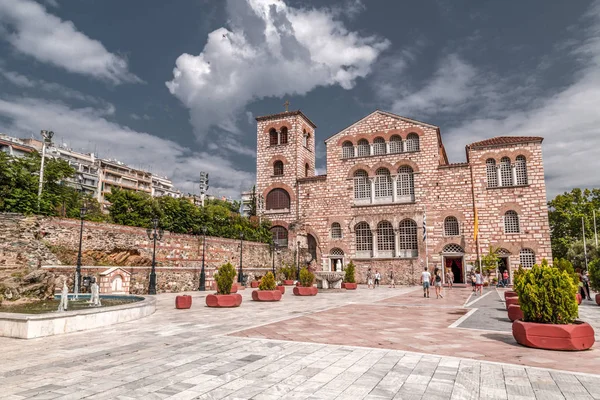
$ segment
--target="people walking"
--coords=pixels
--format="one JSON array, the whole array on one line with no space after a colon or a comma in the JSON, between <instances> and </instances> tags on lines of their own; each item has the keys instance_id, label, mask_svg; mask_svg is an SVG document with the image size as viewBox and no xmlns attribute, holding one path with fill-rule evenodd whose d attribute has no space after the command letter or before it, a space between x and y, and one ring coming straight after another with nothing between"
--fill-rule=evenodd
<instances>
[{"instance_id":1,"label":"people walking","mask_svg":"<svg viewBox=\"0 0 600 400\"><path fill-rule=\"evenodd\" d=\"M473 270L471 270L469 274L469 280L471 281L472 287L472 291L475 292L476 290L476 281L475 274Z\"/></svg>"},{"instance_id":2,"label":"people walking","mask_svg":"<svg viewBox=\"0 0 600 400\"><path fill-rule=\"evenodd\" d=\"M427 266L425 266L423 271L421 275L421 282L423 287L424 293L424 297L429 298L429 290L431 278L431 274L427 271Z\"/></svg>"},{"instance_id":3,"label":"people walking","mask_svg":"<svg viewBox=\"0 0 600 400\"><path fill-rule=\"evenodd\" d=\"M390 286L388 287L392 288L395 288L395 284L394 275L393 269L392 269L389 274Z\"/></svg>"},{"instance_id":4,"label":"people walking","mask_svg":"<svg viewBox=\"0 0 600 400\"><path fill-rule=\"evenodd\" d=\"M584 292L586 295L588 300L592 300L590 293L589 278L588 272L586 271L585 270L582 274L582 279Z\"/></svg>"},{"instance_id":5,"label":"people walking","mask_svg":"<svg viewBox=\"0 0 600 400\"><path fill-rule=\"evenodd\" d=\"M452 272L451 269L448 268L446 274L446 280L450 289L453 287L453 283L454 277Z\"/></svg>"},{"instance_id":6,"label":"people walking","mask_svg":"<svg viewBox=\"0 0 600 400\"><path fill-rule=\"evenodd\" d=\"M381 275L378 270L376 270L375 275L374 285L375 287L379 287L380 282L381 278Z\"/></svg>"},{"instance_id":7,"label":"people walking","mask_svg":"<svg viewBox=\"0 0 600 400\"><path fill-rule=\"evenodd\" d=\"M374 288L373 283L373 273L370 267L369 266L367 273L367 282L369 290Z\"/></svg>"},{"instance_id":8,"label":"people walking","mask_svg":"<svg viewBox=\"0 0 600 400\"><path fill-rule=\"evenodd\" d=\"M503 281L503 287L507 287L509 284L509 278L508 271L505 269L502 275Z\"/></svg>"},{"instance_id":9,"label":"people walking","mask_svg":"<svg viewBox=\"0 0 600 400\"><path fill-rule=\"evenodd\" d=\"M443 296L441 292L442 286L442 280L441 273L440 269L436 268L435 267L434 274L434 278L433 276L435 290L436 294L436 299L443 298Z\"/></svg>"},{"instance_id":10,"label":"people walking","mask_svg":"<svg viewBox=\"0 0 600 400\"><path fill-rule=\"evenodd\" d=\"M482 295L483 279L483 277L480 271L476 271L475 276L475 288L476 296L478 291L480 295Z\"/></svg>"}]
</instances>

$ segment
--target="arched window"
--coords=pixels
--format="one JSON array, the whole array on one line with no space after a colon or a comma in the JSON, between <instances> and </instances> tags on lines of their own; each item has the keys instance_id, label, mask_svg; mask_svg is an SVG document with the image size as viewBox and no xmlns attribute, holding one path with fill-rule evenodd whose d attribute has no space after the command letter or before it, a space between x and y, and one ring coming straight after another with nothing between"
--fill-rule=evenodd
<instances>
[{"instance_id":1,"label":"arched window","mask_svg":"<svg viewBox=\"0 0 600 400\"><path fill-rule=\"evenodd\" d=\"M505 233L520 233L519 219L518 215L515 211L511 210L510 210L505 213L504 218L504 229Z\"/></svg>"},{"instance_id":2,"label":"arched window","mask_svg":"<svg viewBox=\"0 0 600 400\"><path fill-rule=\"evenodd\" d=\"M309 234L307 236L307 241L308 253L312 256L312 260L317 260L317 243L316 239L313 235Z\"/></svg>"},{"instance_id":3,"label":"arched window","mask_svg":"<svg viewBox=\"0 0 600 400\"><path fill-rule=\"evenodd\" d=\"M356 246L357 256L361 257L371 257L372 245L372 233L369 226L367 222L361 222L355 226Z\"/></svg>"},{"instance_id":4,"label":"arched window","mask_svg":"<svg viewBox=\"0 0 600 400\"><path fill-rule=\"evenodd\" d=\"M336 222L333 222L331 226L331 238L334 239L341 239L342 237L342 229L340 224Z\"/></svg>"},{"instance_id":5,"label":"arched window","mask_svg":"<svg viewBox=\"0 0 600 400\"><path fill-rule=\"evenodd\" d=\"M498 177L497 172L496 161L493 159L488 159L486 162L487 183L487 187L497 187L498 185Z\"/></svg>"},{"instance_id":6,"label":"arched window","mask_svg":"<svg viewBox=\"0 0 600 400\"><path fill-rule=\"evenodd\" d=\"M336 248L332 248L329 254L333 256L344 256L344 251L342 249Z\"/></svg>"},{"instance_id":7,"label":"arched window","mask_svg":"<svg viewBox=\"0 0 600 400\"><path fill-rule=\"evenodd\" d=\"M345 158L353 158L354 156L354 147L351 141L345 141L342 145L342 157Z\"/></svg>"},{"instance_id":8,"label":"arched window","mask_svg":"<svg viewBox=\"0 0 600 400\"><path fill-rule=\"evenodd\" d=\"M371 198L371 184L366 171L362 170L357 170L354 174L354 198L358 200L369 199Z\"/></svg>"},{"instance_id":9,"label":"arched window","mask_svg":"<svg viewBox=\"0 0 600 400\"><path fill-rule=\"evenodd\" d=\"M526 160L524 156L520 155L516 157L515 164L517 185L527 185L528 183Z\"/></svg>"},{"instance_id":10,"label":"arched window","mask_svg":"<svg viewBox=\"0 0 600 400\"><path fill-rule=\"evenodd\" d=\"M377 248L379 253L378 256L383 257L393 257L393 253L395 249L395 242L394 231L393 227L391 223L387 221L381 221L377 227Z\"/></svg>"},{"instance_id":11,"label":"arched window","mask_svg":"<svg viewBox=\"0 0 600 400\"><path fill-rule=\"evenodd\" d=\"M307 162L305 165L305 177L308 177L309 176L310 168L309 164Z\"/></svg>"},{"instance_id":12,"label":"arched window","mask_svg":"<svg viewBox=\"0 0 600 400\"><path fill-rule=\"evenodd\" d=\"M525 248L526 249L521 249L520 254L519 252L520 263L523 268L530 268L534 266L536 261L535 256L535 254L533 250Z\"/></svg>"},{"instance_id":13,"label":"arched window","mask_svg":"<svg viewBox=\"0 0 600 400\"><path fill-rule=\"evenodd\" d=\"M445 246L444 247L442 251L444 253L464 253L464 249L459 245L455 244L452 243Z\"/></svg>"},{"instance_id":14,"label":"arched window","mask_svg":"<svg viewBox=\"0 0 600 400\"><path fill-rule=\"evenodd\" d=\"M288 193L283 189L277 188L272 190L267 194L266 203L266 210L275 210L290 209L290 198Z\"/></svg>"},{"instance_id":15,"label":"arched window","mask_svg":"<svg viewBox=\"0 0 600 400\"><path fill-rule=\"evenodd\" d=\"M365 156L369 156L370 154L370 146L367 140L365 139L360 139L357 144L357 148L358 156L360 157Z\"/></svg>"},{"instance_id":16,"label":"arched window","mask_svg":"<svg viewBox=\"0 0 600 400\"><path fill-rule=\"evenodd\" d=\"M412 152L419 151L420 147L419 140L419 136L415 133L411 133L407 136L406 143L406 151L408 152Z\"/></svg>"},{"instance_id":17,"label":"arched window","mask_svg":"<svg viewBox=\"0 0 600 400\"><path fill-rule=\"evenodd\" d=\"M400 136L398 135L392 135L390 139L389 145L390 149L390 153L401 153L403 152L402 145L402 140Z\"/></svg>"},{"instance_id":18,"label":"arched window","mask_svg":"<svg viewBox=\"0 0 600 400\"><path fill-rule=\"evenodd\" d=\"M418 256L417 229L416 222L410 219L405 219L400 223L399 228L399 246L398 253L400 257L407 258L412 258Z\"/></svg>"},{"instance_id":19,"label":"arched window","mask_svg":"<svg viewBox=\"0 0 600 400\"><path fill-rule=\"evenodd\" d=\"M376 155L382 155L386 154L386 146L385 141L382 137L378 137L374 139L373 144L373 154Z\"/></svg>"},{"instance_id":20,"label":"arched window","mask_svg":"<svg viewBox=\"0 0 600 400\"><path fill-rule=\"evenodd\" d=\"M282 127L280 133L280 144L284 144L288 143L288 128L286 127Z\"/></svg>"},{"instance_id":21,"label":"arched window","mask_svg":"<svg viewBox=\"0 0 600 400\"><path fill-rule=\"evenodd\" d=\"M392 185L392 181L391 177L390 172L387 168L380 168L376 170L375 185L375 198L391 198L393 189Z\"/></svg>"},{"instance_id":22,"label":"arched window","mask_svg":"<svg viewBox=\"0 0 600 400\"><path fill-rule=\"evenodd\" d=\"M308 147L308 137L309 137L306 131L307 130L303 130L303 145L304 147Z\"/></svg>"},{"instance_id":23,"label":"arched window","mask_svg":"<svg viewBox=\"0 0 600 400\"><path fill-rule=\"evenodd\" d=\"M272 145L277 145L278 143L278 135L277 131L273 128L272 127L269 131L269 144Z\"/></svg>"},{"instance_id":24,"label":"arched window","mask_svg":"<svg viewBox=\"0 0 600 400\"><path fill-rule=\"evenodd\" d=\"M501 180L502 187L503 186L513 186L513 179L512 175L511 162L509 157L503 157L500 162Z\"/></svg>"},{"instance_id":25,"label":"arched window","mask_svg":"<svg viewBox=\"0 0 600 400\"><path fill-rule=\"evenodd\" d=\"M459 223L456 217L452 216L449 216L445 218L444 223L444 235L447 236L457 236L460 234Z\"/></svg>"},{"instance_id":26,"label":"arched window","mask_svg":"<svg viewBox=\"0 0 600 400\"><path fill-rule=\"evenodd\" d=\"M279 176L284 174L284 166L282 161L278 160L274 162L273 167L274 168L273 173L274 176Z\"/></svg>"},{"instance_id":27,"label":"arched window","mask_svg":"<svg viewBox=\"0 0 600 400\"><path fill-rule=\"evenodd\" d=\"M287 229L281 226L273 226L271 229L273 240L273 242L279 246L280 247L287 247L288 243L288 233Z\"/></svg>"},{"instance_id":28,"label":"arched window","mask_svg":"<svg viewBox=\"0 0 600 400\"><path fill-rule=\"evenodd\" d=\"M397 188L397 200L400 202L410 202L414 201L414 177L412 168L408 166L402 166L398 169Z\"/></svg>"}]
</instances>

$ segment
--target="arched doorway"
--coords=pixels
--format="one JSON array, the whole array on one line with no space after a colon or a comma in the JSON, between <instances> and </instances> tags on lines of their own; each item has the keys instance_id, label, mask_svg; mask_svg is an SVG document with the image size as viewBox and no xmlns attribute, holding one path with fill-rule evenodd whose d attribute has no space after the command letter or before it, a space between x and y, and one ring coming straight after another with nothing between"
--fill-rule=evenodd
<instances>
[{"instance_id":1,"label":"arched doorway","mask_svg":"<svg viewBox=\"0 0 600 400\"><path fill-rule=\"evenodd\" d=\"M312 260L315 261L317 260L317 242L314 236L308 233L307 237L308 253L312 256Z\"/></svg>"},{"instance_id":2,"label":"arched doorway","mask_svg":"<svg viewBox=\"0 0 600 400\"><path fill-rule=\"evenodd\" d=\"M123 291L123 279L121 275L117 275L112 279L111 286L112 293L118 293Z\"/></svg>"},{"instance_id":3,"label":"arched doorway","mask_svg":"<svg viewBox=\"0 0 600 400\"><path fill-rule=\"evenodd\" d=\"M503 279L502 277L505 270L507 271L509 276L508 280L510 283L511 279L510 262L510 257L511 253L507 250L503 248L499 248L497 252L498 256L498 280Z\"/></svg>"},{"instance_id":4,"label":"arched doorway","mask_svg":"<svg viewBox=\"0 0 600 400\"><path fill-rule=\"evenodd\" d=\"M465 274L466 272L464 266L464 249L460 245L454 244L449 244L443 247L442 253L444 269L444 275L449 270L453 272L454 278L454 283L466 283L466 278Z\"/></svg>"},{"instance_id":5,"label":"arched doorway","mask_svg":"<svg viewBox=\"0 0 600 400\"><path fill-rule=\"evenodd\" d=\"M344 251L338 248L334 248L330 250L329 261L330 259L329 270L332 271L337 271L336 266L339 262L340 267L340 271L344 269Z\"/></svg>"}]
</instances>

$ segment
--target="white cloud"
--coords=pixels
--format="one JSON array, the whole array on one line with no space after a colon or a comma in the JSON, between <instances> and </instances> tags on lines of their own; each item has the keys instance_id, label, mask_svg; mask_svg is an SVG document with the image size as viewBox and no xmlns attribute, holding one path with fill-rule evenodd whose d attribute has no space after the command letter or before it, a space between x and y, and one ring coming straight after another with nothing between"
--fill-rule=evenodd
<instances>
[{"instance_id":1,"label":"white cloud","mask_svg":"<svg viewBox=\"0 0 600 400\"><path fill-rule=\"evenodd\" d=\"M122 57L109 52L99 41L92 39L76 29L72 21L65 21L47 12L42 5L31 0L0 0L0 37L9 42L15 50L32 57L39 61L59 67L71 72L90 76L116 84L127 82L142 82L139 78L128 71L128 61Z\"/></svg>"},{"instance_id":2,"label":"white cloud","mask_svg":"<svg viewBox=\"0 0 600 400\"><path fill-rule=\"evenodd\" d=\"M110 121L106 118L114 114L114 108L71 108L65 105L35 98L8 99L0 97L0 121L7 120L7 124L0 122L0 131L13 136L29 137L33 134L37 135L40 129L51 129L75 149L91 151L96 147L102 158L114 158L133 166L152 166L151 172L167 176L172 179L176 187L185 193L197 191L198 172L202 170L209 172L211 177L211 193L239 198L240 192L251 186L254 179L254 174L238 170L230 162L212 153L204 151L194 152L170 140L160 138L144 132L139 132Z\"/></svg>"},{"instance_id":3,"label":"white cloud","mask_svg":"<svg viewBox=\"0 0 600 400\"><path fill-rule=\"evenodd\" d=\"M286 94L305 94L318 86L338 85L346 89L353 88L356 79L369 75L373 63L382 51L388 47L389 41L373 36L364 36L347 30L341 22L335 20L330 10L309 10L289 7L281 0L228 0L227 7L229 21L228 28L220 28L210 33L203 51L198 55L183 54L177 58L173 79L166 84L172 94L190 109L191 121L197 135L201 137L206 135L208 126L217 126L227 131L239 133L236 124L237 117L249 102L271 96L282 96Z\"/></svg>"}]
</instances>

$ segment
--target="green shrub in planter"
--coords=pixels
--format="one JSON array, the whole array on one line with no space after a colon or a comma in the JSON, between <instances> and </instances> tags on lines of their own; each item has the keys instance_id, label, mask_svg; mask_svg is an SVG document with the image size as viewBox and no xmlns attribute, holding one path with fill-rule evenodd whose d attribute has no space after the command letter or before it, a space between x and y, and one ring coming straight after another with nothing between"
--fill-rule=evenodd
<instances>
[{"instance_id":1,"label":"green shrub in planter","mask_svg":"<svg viewBox=\"0 0 600 400\"><path fill-rule=\"evenodd\" d=\"M301 286L306 287L312 287L315 277L316 276L305 267L303 267L300 271L300 278L299 280L301 284Z\"/></svg>"},{"instance_id":2,"label":"green shrub in planter","mask_svg":"<svg viewBox=\"0 0 600 400\"><path fill-rule=\"evenodd\" d=\"M259 290L276 290L276 284L275 279L272 273L273 272L268 272L262 279L260 284L259 285Z\"/></svg>"},{"instance_id":3,"label":"green shrub in planter","mask_svg":"<svg viewBox=\"0 0 600 400\"><path fill-rule=\"evenodd\" d=\"M576 284L579 282L579 275L576 273L572 264L569 260L555 258L554 260L554 264L553 266L561 271L564 271L568 273Z\"/></svg>"},{"instance_id":4,"label":"green shrub in planter","mask_svg":"<svg viewBox=\"0 0 600 400\"><path fill-rule=\"evenodd\" d=\"M296 278L296 268L292 265L285 265L280 268L280 270L286 280L295 280Z\"/></svg>"},{"instance_id":5,"label":"green shrub in planter","mask_svg":"<svg viewBox=\"0 0 600 400\"><path fill-rule=\"evenodd\" d=\"M345 273L344 282L349 283L355 283L355 266L352 261L346 266Z\"/></svg>"},{"instance_id":6,"label":"green shrub in planter","mask_svg":"<svg viewBox=\"0 0 600 400\"><path fill-rule=\"evenodd\" d=\"M561 271L554 267L534 265L530 270L520 269L515 276L515 284L514 289L518 295L525 322L556 324L572 324L578 316L578 307L576 297L577 287L574 283L572 277L565 271Z\"/></svg>"},{"instance_id":7,"label":"green shrub in planter","mask_svg":"<svg viewBox=\"0 0 600 400\"><path fill-rule=\"evenodd\" d=\"M594 260L588 265L588 269L590 281L590 286L594 291L599 292L600 292L600 258L598 258Z\"/></svg>"},{"instance_id":8,"label":"green shrub in planter","mask_svg":"<svg viewBox=\"0 0 600 400\"><path fill-rule=\"evenodd\" d=\"M231 263L227 263L218 268L218 272L214 276L214 278L217 283L217 294L230 294L232 286L236 272L234 268Z\"/></svg>"}]
</instances>

